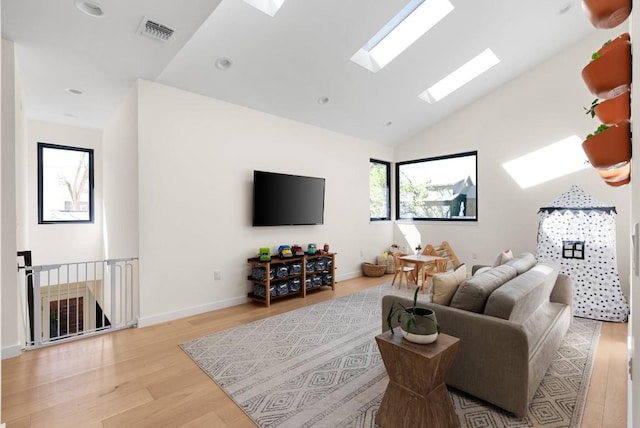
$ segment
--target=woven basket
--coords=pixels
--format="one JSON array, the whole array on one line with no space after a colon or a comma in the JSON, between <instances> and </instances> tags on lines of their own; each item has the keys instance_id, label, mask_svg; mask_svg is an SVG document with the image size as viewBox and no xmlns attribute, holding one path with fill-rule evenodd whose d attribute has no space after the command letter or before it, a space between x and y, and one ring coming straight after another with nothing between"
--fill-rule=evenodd
<instances>
[{"instance_id":1,"label":"woven basket","mask_svg":"<svg viewBox=\"0 0 640 428\"><path fill-rule=\"evenodd\" d=\"M384 275L387 267L386 265L378 265L366 262L365 262L363 263L362 264L362 270L364 275L370 277L378 277Z\"/></svg>"},{"instance_id":2,"label":"woven basket","mask_svg":"<svg viewBox=\"0 0 640 428\"><path fill-rule=\"evenodd\" d=\"M395 272L394 267L394 262L393 257L390 253L387 257L381 256L377 256L376 260L376 264L379 265L386 265L386 273L388 274L393 273Z\"/></svg>"}]
</instances>

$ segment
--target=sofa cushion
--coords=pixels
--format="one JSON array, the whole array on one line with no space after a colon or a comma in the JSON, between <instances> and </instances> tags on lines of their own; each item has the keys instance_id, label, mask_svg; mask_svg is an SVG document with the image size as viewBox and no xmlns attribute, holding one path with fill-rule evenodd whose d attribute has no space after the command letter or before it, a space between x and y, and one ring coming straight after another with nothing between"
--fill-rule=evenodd
<instances>
[{"instance_id":1,"label":"sofa cushion","mask_svg":"<svg viewBox=\"0 0 640 428\"><path fill-rule=\"evenodd\" d=\"M530 269L536 265L537 261L534 255L530 253L523 253L516 257L506 263L507 265L512 266L516 269L518 275L523 273Z\"/></svg>"},{"instance_id":2,"label":"sofa cushion","mask_svg":"<svg viewBox=\"0 0 640 428\"><path fill-rule=\"evenodd\" d=\"M479 275L483 273L492 269L492 267L490 266L485 266L483 267L479 267L473 274L473 276Z\"/></svg>"},{"instance_id":3,"label":"sofa cushion","mask_svg":"<svg viewBox=\"0 0 640 428\"><path fill-rule=\"evenodd\" d=\"M491 294L486 303L484 314L523 324L541 305L550 302L550 296L558 275L558 266L548 263L538 263L532 268L508 282Z\"/></svg>"},{"instance_id":4,"label":"sofa cushion","mask_svg":"<svg viewBox=\"0 0 640 428\"><path fill-rule=\"evenodd\" d=\"M433 291L432 302L443 305L449 305L453 296L457 290L459 285L466 279L466 266L461 263L454 271L450 271L433 275L432 281L433 285Z\"/></svg>"},{"instance_id":5,"label":"sofa cushion","mask_svg":"<svg viewBox=\"0 0 640 428\"><path fill-rule=\"evenodd\" d=\"M508 281L516 277L517 272L514 267L506 265L502 265L491 269L481 274L472 277L464 281L458 288L451 301L450 306L456 308L478 313L482 313L488 298L494 291Z\"/></svg>"}]
</instances>

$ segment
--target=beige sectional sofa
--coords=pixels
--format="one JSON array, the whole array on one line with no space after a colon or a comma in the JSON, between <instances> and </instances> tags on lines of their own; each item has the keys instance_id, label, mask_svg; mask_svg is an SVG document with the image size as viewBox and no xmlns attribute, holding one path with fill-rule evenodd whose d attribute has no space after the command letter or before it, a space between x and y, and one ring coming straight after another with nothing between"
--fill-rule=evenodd
<instances>
[{"instance_id":1,"label":"beige sectional sofa","mask_svg":"<svg viewBox=\"0 0 640 428\"><path fill-rule=\"evenodd\" d=\"M449 306L426 302L418 302L418 306L427 307L434 310L442 332L461 339L456 358L446 380L447 384L520 416L526 415L528 405L561 343L572 321L572 282L569 277L558 273L558 267L547 263L537 263L533 255L526 253L506 263L468 278L458 286ZM398 300L411 307L413 299L388 295L382 298L382 330L387 331L386 316L393 301Z\"/></svg>"}]
</instances>

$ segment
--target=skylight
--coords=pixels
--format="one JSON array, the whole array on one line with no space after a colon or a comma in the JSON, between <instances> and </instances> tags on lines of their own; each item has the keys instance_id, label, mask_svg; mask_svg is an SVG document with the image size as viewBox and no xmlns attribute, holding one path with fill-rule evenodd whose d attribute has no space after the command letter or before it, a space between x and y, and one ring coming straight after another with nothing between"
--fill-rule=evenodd
<instances>
[{"instance_id":1,"label":"skylight","mask_svg":"<svg viewBox=\"0 0 640 428\"><path fill-rule=\"evenodd\" d=\"M487 49L451 73L441 80L419 95L420 98L430 103L439 101L464 85L482 74L500 62L499 58L495 55L491 49Z\"/></svg>"},{"instance_id":2,"label":"skylight","mask_svg":"<svg viewBox=\"0 0 640 428\"><path fill-rule=\"evenodd\" d=\"M276 14L285 1L286 0L243 0L247 3L259 10L272 17Z\"/></svg>"},{"instance_id":3,"label":"skylight","mask_svg":"<svg viewBox=\"0 0 640 428\"><path fill-rule=\"evenodd\" d=\"M384 67L440 21L455 8L448 0L412 0L386 24L366 43L351 57L351 61L375 73Z\"/></svg>"},{"instance_id":4,"label":"skylight","mask_svg":"<svg viewBox=\"0 0 640 428\"><path fill-rule=\"evenodd\" d=\"M502 165L522 189L528 188L583 169L589 166L587 159L581 147L582 141L578 136L574 135L523 156L507 162Z\"/></svg>"}]
</instances>

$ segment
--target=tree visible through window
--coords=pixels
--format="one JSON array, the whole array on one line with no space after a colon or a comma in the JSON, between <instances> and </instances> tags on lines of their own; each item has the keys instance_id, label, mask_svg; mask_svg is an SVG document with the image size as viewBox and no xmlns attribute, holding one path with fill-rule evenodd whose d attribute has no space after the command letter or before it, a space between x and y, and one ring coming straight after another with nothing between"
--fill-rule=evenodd
<instances>
[{"instance_id":1,"label":"tree visible through window","mask_svg":"<svg viewBox=\"0 0 640 428\"><path fill-rule=\"evenodd\" d=\"M370 220L390 220L390 163L388 162L370 159L370 173L369 177L370 185Z\"/></svg>"},{"instance_id":2,"label":"tree visible through window","mask_svg":"<svg viewBox=\"0 0 640 428\"><path fill-rule=\"evenodd\" d=\"M40 224L70 222L80 223L84 222L89 223L93 222L93 150L42 143L38 143L38 212Z\"/></svg>"},{"instance_id":3,"label":"tree visible through window","mask_svg":"<svg viewBox=\"0 0 640 428\"><path fill-rule=\"evenodd\" d=\"M396 164L396 219L477 221L477 151L401 162Z\"/></svg>"}]
</instances>

